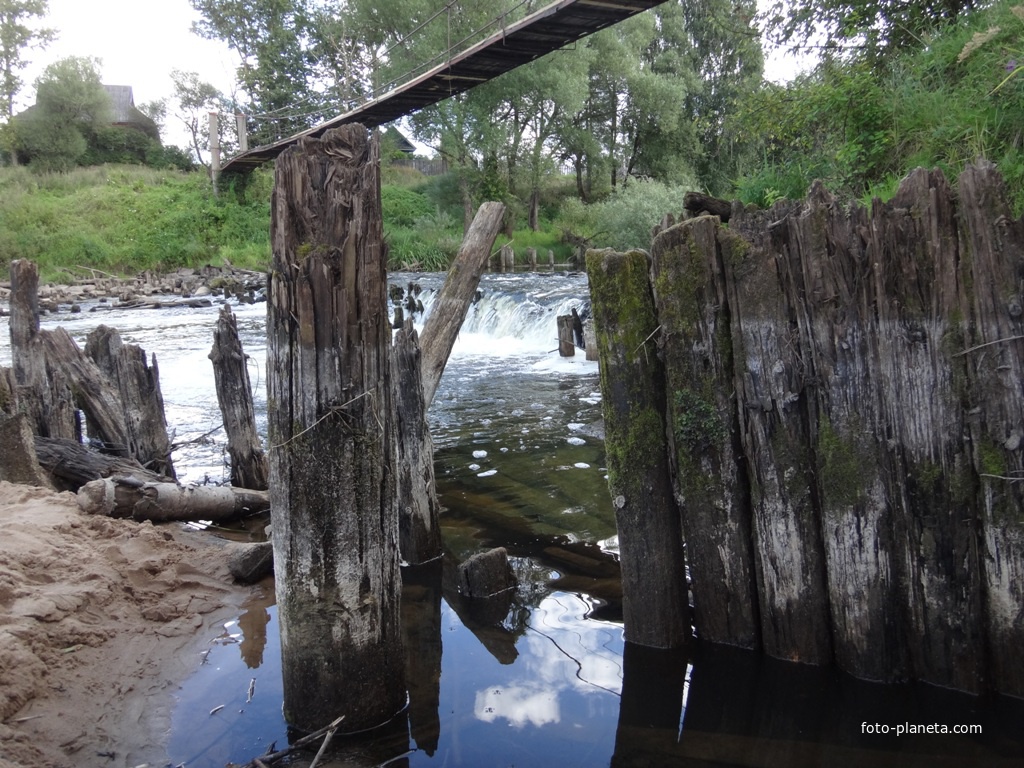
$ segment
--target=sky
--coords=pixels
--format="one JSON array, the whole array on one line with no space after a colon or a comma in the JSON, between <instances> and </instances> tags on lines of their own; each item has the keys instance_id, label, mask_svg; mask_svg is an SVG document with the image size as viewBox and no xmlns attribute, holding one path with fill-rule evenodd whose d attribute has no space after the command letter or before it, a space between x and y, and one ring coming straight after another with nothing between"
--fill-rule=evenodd
<instances>
[{"instance_id":1,"label":"sky","mask_svg":"<svg viewBox=\"0 0 1024 768\"><path fill-rule=\"evenodd\" d=\"M222 43L202 39L191 32L191 24L199 18L188 0L49 0L49 16L39 23L58 32L58 38L44 49L29 50L25 57L32 62L21 74L25 84L16 103L16 110L29 106L34 100L34 82L47 65L69 56L91 56L101 59L101 80L107 85L131 85L136 105L171 96L173 90L170 75L173 69L197 72L201 78L224 92L231 92L234 79L233 74L238 58ZM185 133L175 124L175 117L168 115L162 140L167 144L185 145Z\"/></svg>"},{"instance_id":2,"label":"sky","mask_svg":"<svg viewBox=\"0 0 1024 768\"><path fill-rule=\"evenodd\" d=\"M170 73L174 69L196 72L200 78L227 94L232 91L238 58L223 42L202 39L191 32L192 23L200 17L188 0L49 0L49 16L40 23L58 32L58 38L44 49L27 51L27 57L32 63L21 73L25 85L16 103L16 111L34 103L34 81L48 64L70 56L91 56L101 59L101 77L104 84L132 86L136 105L172 96ZM776 53L769 56L767 76L779 83L792 77L800 64L794 58ZM170 113L161 134L165 144L187 145L186 133Z\"/></svg>"}]
</instances>

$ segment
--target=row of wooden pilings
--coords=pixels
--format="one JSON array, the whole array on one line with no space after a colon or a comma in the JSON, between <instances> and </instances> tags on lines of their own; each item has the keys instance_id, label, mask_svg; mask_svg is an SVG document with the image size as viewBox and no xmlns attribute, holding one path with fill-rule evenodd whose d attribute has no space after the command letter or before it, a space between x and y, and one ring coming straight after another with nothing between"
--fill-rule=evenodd
<instances>
[{"instance_id":1,"label":"row of wooden pilings","mask_svg":"<svg viewBox=\"0 0 1024 768\"><path fill-rule=\"evenodd\" d=\"M588 252L587 263L600 356L609 480L619 528L626 640L662 647L683 644L690 635L809 664L834 664L857 677L883 681L915 679L971 692L994 691L1024 697L1024 288L1024 222L1012 218L1002 180L994 166L982 161L964 171L955 193L940 172L912 172L889 203L843 206L816 184L805 202L783 202L764 212L734 207L727 227L710 215L665 225L648 252Z\"/></svg>"}]
</instances>

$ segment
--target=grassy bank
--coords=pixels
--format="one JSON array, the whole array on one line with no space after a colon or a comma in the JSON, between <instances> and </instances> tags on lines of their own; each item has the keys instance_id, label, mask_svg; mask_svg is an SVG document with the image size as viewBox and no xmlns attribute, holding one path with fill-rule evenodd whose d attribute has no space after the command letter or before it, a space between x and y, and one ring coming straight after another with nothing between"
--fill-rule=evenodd
<instances>
[{"instance_id":1,"label":"grassy bank","mask_svg":"<svg viewBox=\"0 0 1024 768\"><path fill-rule=\"evenodd\" d=\"M20 257L38 262L43 280L56 281L82 275L83 270L95 269L116 274L133 274L145 270L165 271L186 266L229 263L246 268L265 268L269 257L269 179L262 173L253 177L247 202L242 205L232 193L215 197L205 174L113 165L77 169L67 173L35 173L25 168L0 168L0 252L5 264Z\"/></svg>"}]
</instances>

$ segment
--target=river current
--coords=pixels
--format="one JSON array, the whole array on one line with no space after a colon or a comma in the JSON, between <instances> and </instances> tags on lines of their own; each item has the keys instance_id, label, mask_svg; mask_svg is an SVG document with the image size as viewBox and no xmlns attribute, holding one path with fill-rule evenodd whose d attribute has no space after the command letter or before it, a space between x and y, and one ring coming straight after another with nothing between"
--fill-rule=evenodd
<instances>
[{"instance_id":1,"label":"river current","mask_svg":"<svg viewBox=\"0 0 1024 768\"><path fill-rule=\"evenodd\" d=\"M677 654L623 645L615 525L606 482L597 363L559 356L555 317L575 308L585 315L589 297L584 274L485 275L429 411L447 565L404 570L403 620L407 628L409 707L386 726L370 733L335 739L332 756L320 766L644 766L1018 765L1024 758L1024 705L1003 699L983 700L923 686L876 686L823 670L763 659L754 653L699 646ZM282 748L290 736L281 714L280 649L272 579L263 583L237 620L207 628L210 644L203 663L179 691L168 743L169 765L212 766L246 762L274 746ZM44 317L42 327L64 326L79 343L100 323L117 328L124 339L156 355L179 475L186 482L224 482L229 474L209 355L218 307L145 310L103 309L92 303L80 314L61 313ZM506 546L521 586L509 601L483 607L465 603L451 586L450 564L493 546ZM265 435L265 304L232 306L249 362L259 429ZM392 285L409 288L428 314L443 274L395 274ZM981 724L981 734L895 735L896 724ZM9 340L2 334L0 363L9 364ZM893 726L889 733L865 730L864 723Z\"/></svg>"}]
</instances>

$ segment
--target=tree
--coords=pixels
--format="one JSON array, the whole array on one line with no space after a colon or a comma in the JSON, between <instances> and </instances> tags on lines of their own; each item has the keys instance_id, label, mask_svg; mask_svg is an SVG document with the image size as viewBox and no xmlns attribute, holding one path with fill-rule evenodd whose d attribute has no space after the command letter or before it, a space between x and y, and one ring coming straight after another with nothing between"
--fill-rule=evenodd
<instances>
[{"instance_id":1,"label":"tree","mask_svg":"<svg viewBox=\"0 0 1024 768\"><path fill-rule=\"evenodd\" d=\"M224 40L239 55L241 62L236 72L237 80L249 99L245 112L255 121L254 143L267 143L291 134L323 119L325 98L318 92L312 53L316 32L312 24L314 0L191 0L192 6L204 16L193 28L203 38Z\"/></svg>"},{"instance_id":2,"label":"tree","mask_svg":"<svg viewBox=\"0 0 1024 768\"><path fill-rule=\"evenodd\" d=\"M112 115L110 98L100 81L98 70L100 60L83 57L68 57L48 66L36 81L37 99L36 104L13 119L18 153L43 169L64 171L75 165L89 147L88 139L98 127L109 126Z\"/></svg>"},{"instance_id":3,"label":"tree","mask_svg":"<svg viewBox=\"0 0 1024 768\"><path fill-rule=\"evenodd\" d=\"M23 84L18 74L30 62L24 58L24 53L27 48L44 46L55 38L54 30L44 28L34 29L26 23L30 19L44 17L48 12L48 0L0 0L0 117L10 118L13 114L14 99L20 90Z\"/></svg>"},{"instance_id":4,"label":"tree","mask_svg":"<svg viewBox=\"0 0 1024 768\"><path fill-rule=\"evenodd\" d=\"M765 27L774 43L800 47L813 47L821 49L827 57L841 56L850 48L863 54L874 63L881 64L889 58L888 54L910 45L920 45L926 34L957 19L967 12L983 5L984 0L777 0L764 14Z\"/></svg>"},{"instance_id":5,"label":"tree","mask_svg":"<svg viewBox=\"0 0 1024 768\"><path fill-rule=\"evenodd\" d=\"M222 111L226 106L226 101L220 91L212 85L200 79L197 73L173 70L171 74L174 91L174 98L177 104L176 116L182 122L189 134L191 144L190 148L199 162L203 165L209 167L209 163L203 158L203 152L209 149L209 113ZM220 128L225 128L221 123Z\"/></svg>"}]
</instances>

